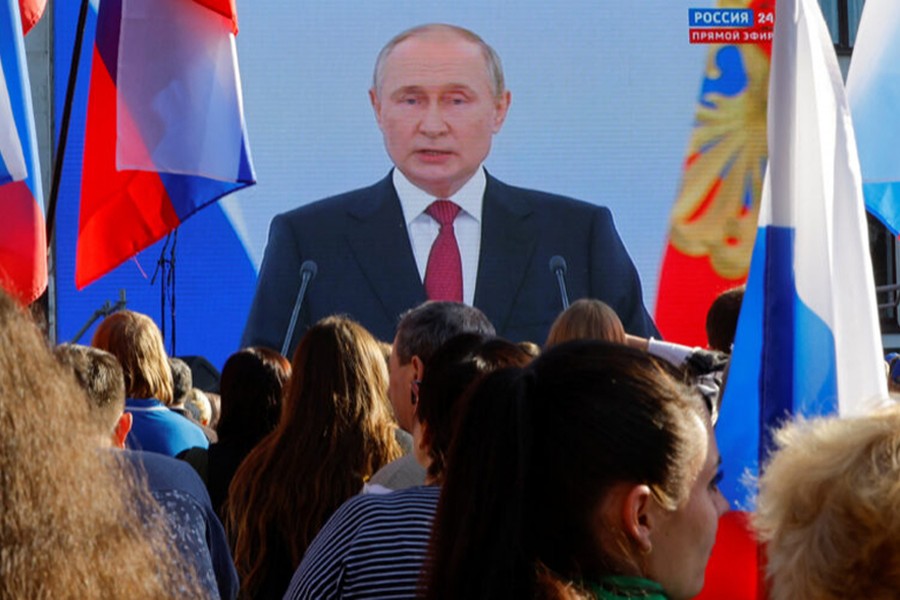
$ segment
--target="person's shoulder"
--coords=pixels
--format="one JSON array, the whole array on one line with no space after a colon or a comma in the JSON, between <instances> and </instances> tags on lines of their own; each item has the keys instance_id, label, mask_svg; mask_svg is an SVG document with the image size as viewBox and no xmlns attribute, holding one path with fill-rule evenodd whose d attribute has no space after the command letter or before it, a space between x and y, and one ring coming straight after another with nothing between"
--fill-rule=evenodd
<instances>
[{"instance_id":1,"label":"person's shoulder","mask_svg":"<svg viewBox=\"0 0 900 600\"><path fill-rule=\"evenodd\" d=\"M345 518L354 517L362 515L386 514L390 515L401 514L408 509L413 510L417 507L431 508L436 505L440 495L440 487L423 485L403 489L382 494L358 494L347 501L336 514L341 514Z\"/></svg>"},{"instance_id":2,"label":"person's shoulder","mask_svg":"<svg viewBox=\"0 0 900 600\"><path fill-rule=\"evenodd\" d=\"M207 448L209 443L208 439L201 426L188 417L179 415L173 411L170 411L172 415L169 419L173 426L178 431L178 435L185 437L189 441L195 441L196 445L203 448Z\"/></svg>"},{"instance_id":3,"label":"person's shoulder","mask_svg":"<svg viewBox=\"0 0 900 600\"><path fill-rule=\"evenodd\" d=\"M207 479L210 454L212 450L212 444L209 448L197 447L191 447L177 454L176 458L186 463L194 469L205 483Z\"/></svg>"},{"instance_id":4,"label":"person's shoulder","mask_svg":"<svg viewBox=\"0 0 900 600\"><path fill-rule=\"evenodd\" d=\"M555 193L511 185L489 176L486 198L492 197L509 199L529 205L533 209L539 211L549 210L554 211L557 215L561 212L569 212L580 215L598 214L603 215L609 215L610 211L606 206Z\"/></svg>"},{"instance_id":5,"label":"person's shoulder","mask_svg":"<svg viewBox=\"0 0 900 600\"><path fill-rule=\"evenodd\" d=\"M401 489L424 484L426 474L425 470L412 455L405 455L386 464L371 477L369 483L379 485L391 490Z\"/></svg>"},{"instance_id":6,"label":"person's shoulder","mask_svg":"<svg viewBox=\"0 0 900 600\"><path fill-rule=\"evenodd\" d=\"M183 461L169 456L153 452L130 450L122 450L123 456L126 460L146 474L150 488L154 491L159 491L167 489L175 489L185 492L194 497L197 502L204 505L208 503L208 495L199 476L190 465Z\"/></svg>"},{"instance_id":7,"label":"person's shoulder","mask_svg":"<svg viewBox=\"0 0 900 600\"><path fill-rule=\"evenodd\" d=\"M329 547L336 539L344 540L349 544L368 544L387 535L393 536L404 535L423 529L430 529L439 502L440 490L439 486L418 486L384 494L360 494L351 498L338 508L320 532L321 543Z\"/></svg>"},{"instance_id":8,"label":"person's shoulder","mask_svg":"<svg viewBox=\"0 0 900 600\"><path fill-rule=\"evenodd\" d=\"M383 528L385 524L401 527L410 521L431 520L438 503L440 495L440 486L423 485L403 489L384 494L363 494L354 498L354 505L349 511L356 515L364 515L367 523Z\"/></svg>"},{"instance_id":9,"label":"person's shoulder","mask_svg":"<svg viewBox=\"0 0 900 600\"><path fill-rule=\"evenodd\" d=\"M325 218L339 215L363 203L369 203L373 195L386 193L391 188L390 175L371 185L320 199L279 214L275 216L273 220L293 222L307 222L311 219Z\"/></svg>"},{"instance_id":10,"label":"person's shoulder","mask_svg":"<svg viewBox=\"0 0 900 600\"><path fill-rule=\"evenodd\" d=\"M392 505L417 502L421 500L427 501L440 496L440 487L435 485L420 485L397 490L384 494L364 494L357 497L362 498L368 498L367 502L374 506L385 505Z\"/></svg>"},{"instance_id":11,"label":"person's shoulder","mask_svg":"<svg viewBox=\"0 0 900 600\"><path fill-rule=\"evenodd\" d=\"M123 457L129 462L144 469L150 478L161 477L178 478L189 471L193 471L187 463L170 456L155 452L136 450L122 450Z\"/></svg>"}]
</instances>

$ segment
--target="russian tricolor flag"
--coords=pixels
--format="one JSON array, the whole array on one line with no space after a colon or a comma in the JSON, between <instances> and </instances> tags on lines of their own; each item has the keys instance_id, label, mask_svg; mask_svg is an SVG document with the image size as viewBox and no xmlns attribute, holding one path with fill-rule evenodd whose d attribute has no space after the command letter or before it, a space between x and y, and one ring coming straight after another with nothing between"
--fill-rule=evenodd
<instances>
[{"instance_id":1,"label":"russian tricolor flag","mask_svg":"<svg viewBox=\"0 0 900 600\"><path fill-rule=\"evenodd\" d=\"M859 146L859 155L862 171L865 197L868 210L876 216L896 235L900 235L900 155L897 151L897 140L900 135L900 25L900 4L895 0L868 0L862 14L847 80L847 92L853 115L854 126Z\"/></svg>"},{"instance_id":2,"label":"russian tricolor flag","mask_svg":"<svg viewBox=\"0 0 900 600\"><path fill-rule=\"evenodd\" d=\"M862 414L888 401L857 151L849 108L831 38L816 0L777 0L768 107L769 164L764 184L757 236L717 433L726 471L723 493L742 508L749 507L755 491L743 479L745 472L755 473L767 454L772 429L791 415Z\"/></svg>"},{"instance_id":3,"label":"russian tricolor flag","mask_svg":"<svg viewBox=\"0 0 900 600\"><path fill-rule=\"evenodd\" d=\"M47 284L47 251L42 207L43 197L38 162L32 103L24 50L21 19L17 0L0 0L0 216L0 285L22 303L30 303L42 294Z\"/></svg>"},{"instance_id":4,"label":"russian tricolor flag","mask_svg":"<svg viewBox=\"0 0 900 600\"><path fill-rule=\"evenodd\" d=\"M768 165L763 186L758 229L724 397L716 432L726 474L720 489L737 509L721 517L716 544L707 571L707 585L702 598L751 597L763 592L757 547L745 511L752 510L755 497L755 477L767 458L773 429L791 415L862 414L888 401L856 145L847 102L831 38L816 0L777 0L768 100Z\"/></svg>"},{"instance_id":5,"label":"russian tricolor flag","mask_svg":"<svg viewBox=\"0 0 900 600\"><path fill-rule=\"evenodd\" d=\"M79 231L76 264L76 286L84 287L167 234L196 211L227 194L255 182L244 119L234 32L237 28L233 2L229 0L102 0L99 8L86 125Z\"/></svg>"},{"instance_id":6,"label":"russian tricolor flag","mask_svg":"<svg viewBox=\"0 0 900 600\"><path fill-rule=\"evenodd\" d=\"M21 21L23 34L27 34L40 19L46 7L47 0L19 0L19 4L21 17Z\"/></svg>"}]
</instances>

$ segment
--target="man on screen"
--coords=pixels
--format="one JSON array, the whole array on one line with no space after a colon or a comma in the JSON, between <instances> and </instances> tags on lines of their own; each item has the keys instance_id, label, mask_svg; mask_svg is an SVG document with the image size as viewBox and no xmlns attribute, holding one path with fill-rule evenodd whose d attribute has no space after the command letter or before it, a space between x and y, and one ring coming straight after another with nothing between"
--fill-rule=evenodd
<instances>
[{"instance_id":1,"label":"man on screen","mask_svg":"<svg viewBox=\"0 0 900 600\"><path fill-rule=\"evenodd\" d=\"M478 35L459 27L433 24L416 27L394 37L379 53L369 97L389 155L396 167L376 185L303 206L274 218L242 344L281 348L300 283L300 265L308 259L317 263L317 278L310 284L290 347L294 347L303 331L316 320L333 313L348 313L385 341L393 338L399 314L427 299L461 301L483 310L500 334L510 340L542 342L562 306L557 279L549 266L551 257L560 256L567 262L566 281L571 298L598 297L616 310L628 332L646 337L658 334L643 304L639 276L615 229L609 209L571 199L505 185L483 169L494 135L501 130L512 98L505 86L499 56Z\"/></svg>"}]
</instances>

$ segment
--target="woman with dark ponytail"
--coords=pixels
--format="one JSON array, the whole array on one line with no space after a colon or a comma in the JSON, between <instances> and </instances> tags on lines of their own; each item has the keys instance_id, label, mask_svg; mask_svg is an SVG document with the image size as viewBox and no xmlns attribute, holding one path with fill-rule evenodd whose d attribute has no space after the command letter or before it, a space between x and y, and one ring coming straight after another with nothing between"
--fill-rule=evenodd
<instances>
[{"instance_id":1,"label":"woman with dark ponytail","mask_svg":"<svg viewBox=\"0 0 900 600\"><path fill-rule=\"evenodd\" d=\"M728 507L717 488L719 456L704 403L674 377L671 370L641 351L600 342L575 342L550 349L529 368L500 371L488 376L471 395L452 448L434 529L430 566L426 574L427 598L651 598L680 600L694 597L702 588L704 571L715 537L718 516Z\"/></svg>"}]
</instances>

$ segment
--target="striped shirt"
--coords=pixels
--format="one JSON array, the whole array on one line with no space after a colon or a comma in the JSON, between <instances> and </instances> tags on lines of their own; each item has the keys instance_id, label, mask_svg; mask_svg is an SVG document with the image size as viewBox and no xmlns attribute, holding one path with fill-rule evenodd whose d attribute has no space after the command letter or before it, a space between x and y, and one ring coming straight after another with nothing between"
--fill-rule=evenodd
<instances>
[{"instance_id":1,"label":"striped shirt","mask_svg":"<svg viewBox=\"0 0 900 600\"><path fill-rule=\"evenodd\" d=\"M285 596L285 600L343 598L392 599L417 598L421 572L427 552L433 520L441 491L439 486L420 486L385 494L358 495L344 503L334 514L312 542L296 572Z\"/></svg>"}]
</instances>

